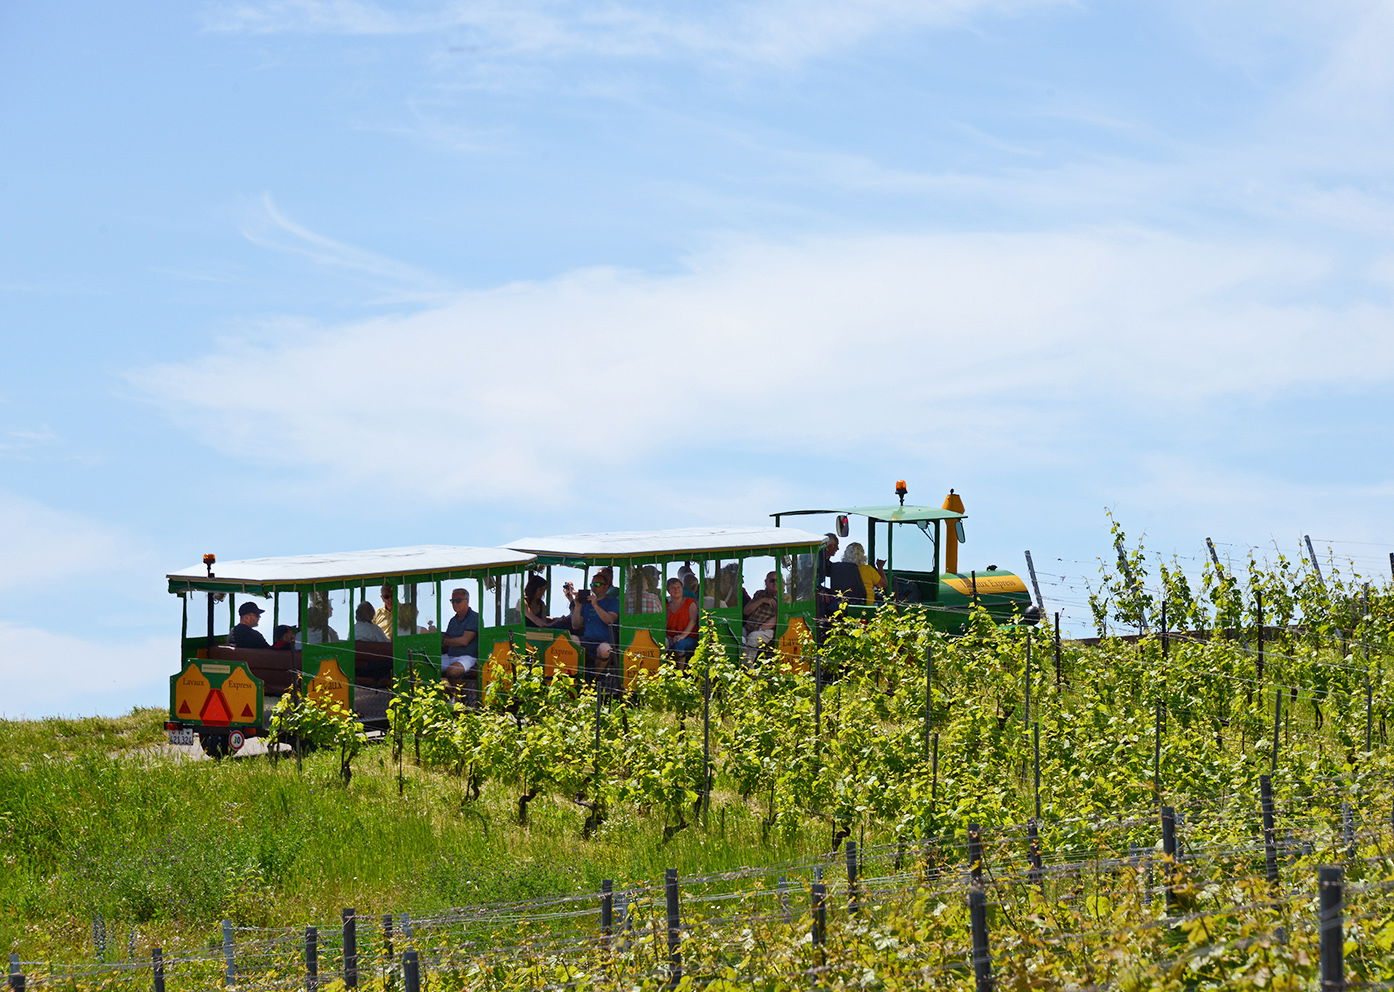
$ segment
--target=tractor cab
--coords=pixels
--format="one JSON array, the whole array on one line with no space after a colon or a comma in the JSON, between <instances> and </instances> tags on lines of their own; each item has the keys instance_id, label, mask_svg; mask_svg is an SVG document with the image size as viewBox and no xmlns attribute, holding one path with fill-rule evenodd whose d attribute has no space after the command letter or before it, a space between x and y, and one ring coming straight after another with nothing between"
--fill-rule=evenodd
<instances>
[{"instance_id":1,"label":"tractor cab","mask_svg":"<svg viewBox=\"0 0 1394 992\"><path fill-rule=\"evenodd\" d=\"M1018 615L1033 621L1038 613L1021 578L996 566L960 571L958 547L966 541L964 504L952 489L940 507L905 504L908 489L903 481L896 482L897 503L788 510L771 514L778 528L786 517L799 517L799 527L821 529L837 538L838 550L824 569L828 593L843 600L843 608L852 614L885 603L923 610L937 627L950 631L962 626L972 605L981 605L1005 623Z\"/></svg>"}]
</instances>

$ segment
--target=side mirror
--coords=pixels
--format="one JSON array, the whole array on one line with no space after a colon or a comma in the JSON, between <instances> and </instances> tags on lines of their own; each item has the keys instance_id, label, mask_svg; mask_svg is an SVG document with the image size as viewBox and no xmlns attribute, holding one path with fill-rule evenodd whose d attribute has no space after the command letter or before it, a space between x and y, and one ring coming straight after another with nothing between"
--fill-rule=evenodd
<instances>
[{"instance_id":1,"label":"side mirror","mask_svg":"<svg viewBox=\"0 0 1394 992\"><path fill-rule=\"evenodd\" d=\"M955 524L957 540L960 544L966 543L966 538L963 523L961 519L955 521Z\"/></svg>"},{"instance_id":2,"label":"side mirror","mask_svg":"<svg viewBox=\"0 0 1394 992\"><path fill-rule=\"evenodd\" d=\"M848 515L843 514L836 517L836 532L840 539L848 537L850 532L849 519Z\"/></svg>"}]
</instances>

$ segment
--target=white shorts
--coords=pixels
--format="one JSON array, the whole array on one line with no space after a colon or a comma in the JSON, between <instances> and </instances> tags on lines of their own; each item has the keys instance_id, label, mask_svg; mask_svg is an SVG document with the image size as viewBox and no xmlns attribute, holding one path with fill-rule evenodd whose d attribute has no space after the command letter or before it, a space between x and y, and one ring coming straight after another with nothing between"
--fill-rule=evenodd
<instances>
[{"instance_id":1,"label":"white shorts","mask_svg":"<svg viewBox=\"0 0 1394 992\"><path fill-rule=\"evenodd\" d=\"M475 667L477 663L477 657L469 655L453 656L443 655L441 659L441 671L443 675L451 665L458 663L462 666L466 674Z\"/></svg>"}]
</instances>

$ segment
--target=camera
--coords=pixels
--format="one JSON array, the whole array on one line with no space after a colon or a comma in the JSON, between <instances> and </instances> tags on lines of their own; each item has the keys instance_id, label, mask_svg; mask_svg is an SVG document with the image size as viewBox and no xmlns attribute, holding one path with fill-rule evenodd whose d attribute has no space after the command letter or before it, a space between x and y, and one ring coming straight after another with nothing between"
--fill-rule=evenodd
<instances>
[{"instance_id":1,"label":"camera","mask_svg":"<svg viewBox=\"0 0 1394 992\"><path fill-rule=\"evenodd\" d=\"M591 595L591 591L587 589L581 589L576 594L577 601L584 603L589 602Z\"/></svg>"}]
</instances>

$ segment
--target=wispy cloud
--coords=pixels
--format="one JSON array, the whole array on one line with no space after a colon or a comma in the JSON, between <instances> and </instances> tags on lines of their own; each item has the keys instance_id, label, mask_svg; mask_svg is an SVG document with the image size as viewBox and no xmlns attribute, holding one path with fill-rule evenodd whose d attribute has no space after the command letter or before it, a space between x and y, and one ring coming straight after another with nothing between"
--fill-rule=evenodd
<instances>
[{"instance_id":1,"label":"wispy cloud","mask_svg":"<svg viewBox=\"0 0 1394 992\"><path fill-rule=\"evenodd\" d=\"M449 289L441 279L412 266L322 235L287 217L277 206L268 192L259 197L257 205L243 225L242 234L249 241L263 248L300 257L322 269L352 276L377 290L385 302L437 302L447 295Z\"/></svg>"},{"instance_id":2,"label":"wispy cloud","mask_svg":"<svg viewBox=\"0 0 1394 992\"><path fill-rule=\"evenodd\" d=\"M405 35L456 29L476 33L475 51L488 54L573 55L660 57L681 55L787 66L857 44L872 36L904 29L952 25L983 15L1011 15L1041 7L1069 5L1070 0L862 0L853 4L840 0L760 0L754 3L719 2L681 10L664 3L624 2L570 5L544 0L512 0L508 2L443 3L431 8L406 11L360 0L269 0L218 4L208 10L209 29L250 33L329 33L359 35Z\"/></svg>"},{"instance_id":3,"label":"wispy cloud","mask_svg":"<svg viewBox=\"0 0 1394 992\"><path fill-rule=\"evenodd\" d=\"M654 457L699 458L706 447L779 452L793 458L874 445L929 458L968 451L974 460L1077 458L1081 431L1112 435L1095 417L1204 428L1213 402L1260 398L1276 402L1315 388L1357 388L1394 381L1393 304L1331 304L1320 299L1332 261L1303 247L1229 240L1185 239L1137 230L1063 234L827 238L788 243L743 242L691 258L683 272L663 276L599 269L463 295L441 309L333 327L252 356L239 349L134 374L142 390L179 413L180 422L226 447L229 421L249 426L247 457L272 458L360 486L402 488L445 502L506 500L524 478L541 498L563 502L599 481L612 493L640 483ZM344 396L392 397L390 418L380 403L306 404L301 386L309 381L333 382ZM252 383L234 374L249 361L265 371Z\"/></svg>"}]
</instances>

